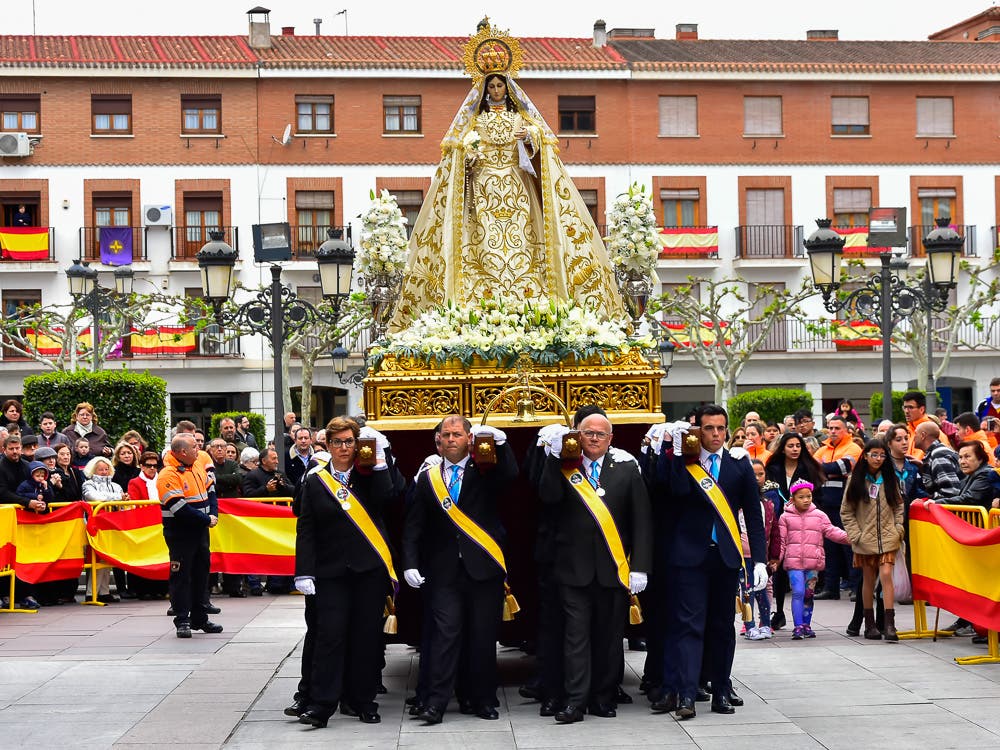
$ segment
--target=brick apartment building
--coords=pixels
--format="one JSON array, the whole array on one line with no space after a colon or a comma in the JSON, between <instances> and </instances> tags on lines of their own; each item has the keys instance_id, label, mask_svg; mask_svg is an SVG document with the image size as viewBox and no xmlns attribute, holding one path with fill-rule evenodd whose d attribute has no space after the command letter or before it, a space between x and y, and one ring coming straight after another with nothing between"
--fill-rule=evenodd
<instances>
[{"instance_id":1,"label":"brick apartment building","mask_svg":"<svg viewBox=\"0 0 1000 750\"><path fill-rule=\"evenodd\" d=\"M253 262L251 226L285 220L293 226L294 260L285 263L283 279L307 299L319 299L313 253L329 226L350 225L367 204L370 189L390 189L410 218L415 217L440 154L439 142L469 86L462 64L463 38L302 36L287 28L272 35L268 13L255 8L247 37L0 36L0 139L0 194L0 225L11 225L19 204L25 204L33 226L49 228L48 260L0 260L0 298L5 316L25 301L59 302L69 299L64 271L78 256L97 261L100 226L131 227L136 278L175 294L199 294L199 274L193 256L217 226L240 254L239 279L249 288L268 282L268 269ZM802 40L701 40L694 24L678 24L674 39L656 38L652 29L611 29L598 21L592 38L523 38L525 63L520 81L559 137L561 153L600 226L607 205L634 180L651 186L659 223L716 234L717 251L666 252L657 269L665 290L693 275L796 287L809 271L801 241L824 215L842 227L866 227L869 206L904 206L909 211L911 268L924 263L921 242L936 216L948 215L966 238L965 255L970 263L991 263L1000 213L1000 10L995 7L920 41L846 41L833 30L809 31ZM199 343L186 355L132 356L132 364L168 379L173 417L203 419L219 409L248 408L270 414L270 353L259 337L245 337L227 352ZM740 388L783 385L810 388L819 409L844 396L863 402L881 386L878 352L838 351L832 341L807 342L790 322L746 368ZM995 356L959 350L940 389L957 411L976 402L996 372ZM680 355L664 386L664 403L674 412L713 395L704 372ZM340 385L328 361L317 367L317 422L357 408L359 391ZM38 366L6 354L0 374L0 395L19 395L22 378ZM912 363L896 356L893 375L899 388L916 381ZM825 315L817 298L808 303L817 318ZM155 222L145 212L149 206L165 209Z\"/></svg>"}]
</instances>

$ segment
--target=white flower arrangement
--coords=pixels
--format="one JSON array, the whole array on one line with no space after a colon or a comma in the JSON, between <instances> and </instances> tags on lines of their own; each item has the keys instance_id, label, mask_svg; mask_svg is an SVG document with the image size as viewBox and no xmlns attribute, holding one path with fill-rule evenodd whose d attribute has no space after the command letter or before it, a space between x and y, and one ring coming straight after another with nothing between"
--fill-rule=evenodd
<instances>
[{"instance_id":1,"label":"white flower arrangement","mask_svg":"<svg viewBox=\"0 0 1000 750\"><path fill-rule=\"evenodd\" d=\"M384 343L372 349L369 355L375 366L388 354L415 358L422 361L458 359L468 366L476 355L485 360L495 360L509 366L523 353L539 364L554 364L571 356L582 361L596 355L601 357L634 347L650 348L655 344L650 337L630 337L628 320L603 320L595 311L576 304L542 298L532 301L506 302L502 299L488 298L467 306L449 304L426 311L403 331L389 335Z\"/></svg>"},{"instance_id":2,"label":"white flower arrangement","mask_svg":"<svg viewBox=\"0 0 1000 750\"><path fill-rule=\"evenodd\" d=\"M633 183L626 192L618 196L608 214L608 249L615 270L636 271L652 277L661 246L657 230L655 216L651 199L646 193L645 185Z\"/></svg>"},{"instance_id":3,"label":"white flower arrangement","mask_svg":"<svg viewBox=\"0 0 1000 750\"><path fill-rule=\"evenodd\" d=\"M406 229L407 220L402 214L394 197L387 190L382 190L378 197L371 193L372 203L362 216L363 220L360 248L356 255L355 264L355 274L369 278L378 274L393 274L400 273L405 269L408 244Z\"/></svg>"},{"instance_id":4,"label":"white flower arrangement","mask_svg":"<svg viewBox=\"0 0 1000 750\"><path fill-rule=\"evenodd\" d=\"M465 151L467 160L474 161L478 159L481 155L481 136L474 127L463 137L463 147Z\"/></svg>"}]
</instances>

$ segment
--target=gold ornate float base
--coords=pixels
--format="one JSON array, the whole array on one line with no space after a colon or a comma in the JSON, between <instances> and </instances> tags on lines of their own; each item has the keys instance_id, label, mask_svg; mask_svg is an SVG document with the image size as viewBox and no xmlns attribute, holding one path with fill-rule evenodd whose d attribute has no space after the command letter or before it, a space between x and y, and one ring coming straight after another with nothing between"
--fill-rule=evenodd
<instances>
[{"instance_id":1,"label":"gold ornate float base","mask_svg":"<svg viewBox=\"0 0 1000 750\"><path fill-rule=\"evenodd\" d=\"M386 356L375 372L370 372L364 381L364 402L368 423L380 430L418 429L431 428L445 415L458 412L476 423L493 399L509 384L516 369L504 369L495 361L475 361L467 367L454 360L428 363ZM665 372L657 365L652 365L639 348L608 357L603 364L598 357L583 364L574 359L555 365L533 365L531 373L564 402L571 413L583 405L596 404L605 409L614 423L658 423L663 421L660 384ZM524 423L515 421L517 394L508 394L494 407L489 416L489 423L500 428ZM562 420L562 416L557 405L541 393L531 395L539 425Z\"/></svg>"}]
</instances>

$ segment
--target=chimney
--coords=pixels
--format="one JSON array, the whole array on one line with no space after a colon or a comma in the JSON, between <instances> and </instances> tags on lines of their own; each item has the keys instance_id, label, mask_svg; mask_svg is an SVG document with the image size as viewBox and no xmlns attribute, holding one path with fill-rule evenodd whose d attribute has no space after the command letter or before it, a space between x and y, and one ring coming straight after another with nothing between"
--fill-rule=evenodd
<instances>
[{"instance_id":1,"label":"chimney","mask_svg":"<svg viewBox=\"0 0 1000 750\"><path fill-rule=\"evenodd\" d=\"M600 20L595 21L593 29L593 46L599 48L607 45L607 30L605 20Z\"/></svg>"},{"instance_id":2,"label":"chimney","mask_svg":"<svg viewBox=\"0 0 1000 750\"><path fill-rule=\"evenodd\" d=\"M690 23L678 23L675 28L675 40L698 40L698 25Z\"/></svg>"},{"instance_id":3,"label":"chimney","mask_svg":"<svg viewBox=\"0 0 1000 750\"><path fill-rule=\"evenodd\" d=\"M812 41L838 41L839 37L839 32L835 29L823 29L819 30L807 30L807 40Z\"/></svg>"},{"instance_id":4,"label":"chimney","mask_svg":"<svg viewBox=\"0 0 1000 750\"><path fill-rule=\"evenodd\" d=\"M321 26L323 19L321 18L313 18L313 22L315 26L315 35L320 37L321 33Z\"/></svg>"},{"instance_id":5,"label":"chimney","mask_svg":"<svg viewBox=\"0 0 1000 750\"><path fill-rule=\"evenodd\" d=\"M270 10L259 6L257 6L246 12L249 18L249 35L248 39L249 45L252 49L270 49L272 45L271 43L269 17Z\"/></svg>"},{"instance_id":6,"label":"chimney","mask_svg":"<svg viewBox=\"0 0 1000 750\"><path fill-rule=\"evenodd\" d=\"M281 28L281 34L284 36L295 36L295 26L285 26Z\"/></svg>"}]
</instances>

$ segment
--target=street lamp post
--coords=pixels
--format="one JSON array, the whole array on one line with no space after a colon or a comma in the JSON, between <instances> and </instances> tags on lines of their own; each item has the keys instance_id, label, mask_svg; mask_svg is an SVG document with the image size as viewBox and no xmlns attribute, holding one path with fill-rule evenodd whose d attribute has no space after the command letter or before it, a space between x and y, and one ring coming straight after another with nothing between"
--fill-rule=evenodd
<instances>
[{"instance_id":1,"label":"street lamp post","mask_svg":"<svg viewBox=\"0 0 1000 750\"><path fill-rule=\"evenodd\" d=\"M270 337L273 355L274 443L278 457L279 470L284 472L285 456L282 439L282 419L284 412L281 354L286 333L296 333L309 328L319 322L335 325L339 322L341 305L349 296L354 253L349 243L335 236L336 230L331 229L316 253L322 296L333 304L333 315L317 308L281 283L281 265L271 264L271 286L258 292L257 297L230 311L223 309L223 303L231 298L235 290L234 267L239 253L223 240L224 232L215 230L209 231L210 241L195 255L201 269L203 295L214 307L216 320L220 326L227 324Z\"/></svg>"},{"instance_id":2,"label":"street lamp post","mask_svg":"<svg viewBox=\"0 0 1000 750\"><path fill-rule=\"evenodd\" d=\"M841 298L835 297L839 287L845 239L831 228L829 219L816 220L818 228L804 243L809 256L811 272L814 284L823 296L824 307L832 314L843 312L853 313L862 318L878 320L882 343L883 419L892 419L891 337L896 325L919 310L927 310L929 326L932 312L946 309L949 291L957 284L959 258L964 239L948 226L950 218L937 218L937 227L923 240L927 253L927 282L919 286L908 286L898 272L907 269L907 262L887 251L879 254L881 266L878 273L871 274L864 285Z\"/></svg>"},{"instance_id":3,"label":"street lamp post","mask_svg":"<svg viewBox=\"0 0 1000 750\"><path fill-rule=\"evenodd\" d=\"M115 286L114 290L102 288L98 282L98 271L90 266L88 262L77 259L65 272L71 295L77 304L87 309L91 316L92 371L97 372L101 369L100 348L100 319L105 313L110 312L123 300L129 297L133 290L134 272L130 265L116 267L114 272Z\"/></svg>"}]
</instances>

